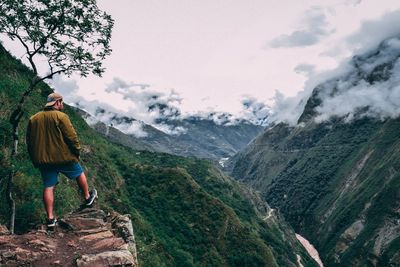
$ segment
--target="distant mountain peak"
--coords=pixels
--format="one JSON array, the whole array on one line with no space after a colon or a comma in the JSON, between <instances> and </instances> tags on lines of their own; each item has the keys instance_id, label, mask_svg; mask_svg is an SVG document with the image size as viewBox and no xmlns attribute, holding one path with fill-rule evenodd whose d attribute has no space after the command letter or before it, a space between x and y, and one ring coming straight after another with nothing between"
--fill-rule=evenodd
<instances>
[{"instance_id":1,"label":"distant mountain peak","mask_svg":"<svg viewBox=\"0 0 400 267\"><path fill-rule=\"evenodd\" d=\"M303 112L298 121L298 123L307 121L312 119L318 122L326 121L333 117L341 117L348 121L359 118L366 117L372 117L380 119L398 117L400 114L400 74L400 63L399 59L400 55L400 41L399 37L393 37L384 41L374 50L361 55L357 55L353 57L349 64L349 70L344 74L331 79L315 87L311 96L308 100Z\"/></svg>"},{"instance_id":2,"label":"distant mountain peak","mask_svg":"<svg viewBox=\"0 0 400 267\"><path fill-rule=\"evenodd\" d=\"M261 125L256 125L245 119L236 120L235 123L230 123L231 114L225 113L213 113L208 117L195 115L180 119L166 118L158 120L158 123L150 125L131 117L124 115L119 115L114 112L99 108L93 116L84 111L77 109L83 118L87 121L89 125L112 141L140 150L144 150L164 152L177 155L211 159L216 161L232 156L245 146L264 129ZM218 116L222 120L218 124L213 116Z\"/></svg>"}]
</instances>

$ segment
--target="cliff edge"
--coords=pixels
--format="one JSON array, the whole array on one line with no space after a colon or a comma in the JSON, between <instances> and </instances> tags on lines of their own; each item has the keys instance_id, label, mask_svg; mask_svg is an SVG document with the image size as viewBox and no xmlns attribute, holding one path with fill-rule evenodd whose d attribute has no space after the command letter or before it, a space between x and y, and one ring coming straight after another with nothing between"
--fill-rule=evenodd
<instances>
[{"instance_id":1,"label":"cliff edge","mask_svg":"<svg viewBox=\"0 0 400 267\"><path fill-rule=\"evenodd\" d=\"M107 213L100 209L94 208L89 208L71 213L59 219L58 226L52 231L47 231L43 229L38 229L22 235L9 235L7 231L2 226L0 233L0 265L11 266L76 266L80 267L99 266L138 266L137 260L135 239L133 234L132 223L128 215L122 215L115 212Z\"/></svg>"}]
</instances>

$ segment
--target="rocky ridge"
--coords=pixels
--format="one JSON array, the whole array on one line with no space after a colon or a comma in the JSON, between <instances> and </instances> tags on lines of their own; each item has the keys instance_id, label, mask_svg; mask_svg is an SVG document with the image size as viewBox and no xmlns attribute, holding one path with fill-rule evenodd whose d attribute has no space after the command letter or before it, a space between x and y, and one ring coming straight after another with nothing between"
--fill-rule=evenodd
<instances>
[{"instance_id":1,"label":"rocky ridge","mask_svg":"<svg viewBox=\"0 0 400 267\"><path fill-rule=\"evenodd\" d=\"M59 220L58 225L53 231L47 230L42 226L38 229L22 235L10 235L4 227L1 227L0 236L0 266L76 266L80 267L101 266L138 266L135 242L132 225L129 215L122 215L115 212L109 213L97 208L89 208L68 214Z\"/></svg>"}]
</instances>

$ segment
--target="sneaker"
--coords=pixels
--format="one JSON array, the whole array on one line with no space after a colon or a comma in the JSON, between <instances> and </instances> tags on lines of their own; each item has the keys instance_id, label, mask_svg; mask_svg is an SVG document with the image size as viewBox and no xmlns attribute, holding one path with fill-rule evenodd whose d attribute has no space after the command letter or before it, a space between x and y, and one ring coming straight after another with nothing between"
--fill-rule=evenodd
<instances>
[{"instance_id":1,"label":"sneaker","mask_svg":"<svg viewBox=\"0 0 400 267\"><path fill-rule=\"evenodd\" d=\"M89 192L90 194L89 198L85 200L86 204L85 202L86 206L91 206L96 198L97 198L97 190L95 189L93 189Z\"/></svg>"},{"instance_id":2,"label":"sneaker","mask_svg":"<svg viewBox=\"0 0 400 267\"><path fill-rule=\"evenodd\" d=\"M46 219L46 223L48 228L52 228L56 226L57 220L58 219L55 218L51 219Z\"/></svg>"}]
</instances>

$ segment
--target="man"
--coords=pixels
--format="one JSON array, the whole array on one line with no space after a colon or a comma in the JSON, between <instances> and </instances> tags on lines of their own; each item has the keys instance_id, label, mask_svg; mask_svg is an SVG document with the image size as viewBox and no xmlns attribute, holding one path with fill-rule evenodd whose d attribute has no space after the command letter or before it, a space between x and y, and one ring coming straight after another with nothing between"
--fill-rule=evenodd
<instances>
[{"instance_id":1,"label":"man","mask_svg":"<svg viewBox=\"0 0 400 267\"><path fill-rule=\"evenodd\" d=\"M51 93L48 97L44 110L37 113L30 118L28 126L26 139L29 155L35 167L39 168L44 183L43 198L44 205L47 215L47 227L54 227L57 221L53 213L54 199L54 191L55 187L58 183L58 174L62 173L69 178L76 180L78 185L82 191L85 199L85 206L91 206L97 196L97 191L94 189L89 192L86 177L79 162L79 154L81 149L75 129L74 129L68 116L60 110L64 109L63 102L63 97L57 93Z\"/></svg>"}]
</instances>

